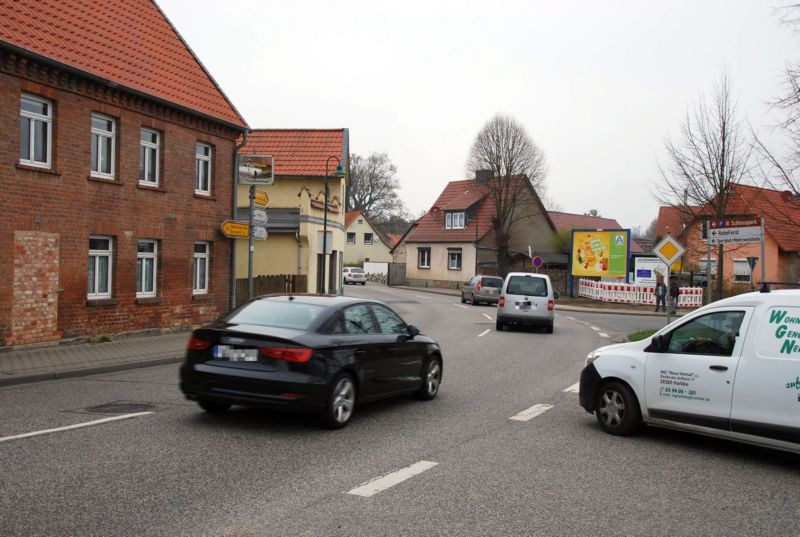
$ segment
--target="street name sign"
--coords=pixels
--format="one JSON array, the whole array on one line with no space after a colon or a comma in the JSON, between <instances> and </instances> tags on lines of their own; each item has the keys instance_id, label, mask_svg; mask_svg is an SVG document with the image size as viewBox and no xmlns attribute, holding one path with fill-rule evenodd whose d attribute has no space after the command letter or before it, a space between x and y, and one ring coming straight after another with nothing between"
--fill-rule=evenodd
<instances>
[{"instance_id":1,"label":"street name sign","mask_svg":"<svg viewBox=\"0 0 800 537\"><path fill-rule=\"evenodd\" d=\"M268 221L268 215L265 209L255 208L253 211L253 220L254 224L266 224Z\"/></svg>"},{"instance_id":2,"label":"street name sign","mask_svg":"<svg viewBox=\"0 0 800 537\"><path fill-rule=\"evenodd\" d=\"M711 244L746 243L750 243L761 242L762 238L762 218L757 216L755 217L743 217L720 220L710 220L708 226L708 239Z\"/></svg>"},{"instance_id":3,"label":"street name sign","mask_svg":"<svg viewBox=\"0 0 800 537\"><path fill-rule=\"evenodd\" d=\"M659 259L660 259L669 267L676 261L681 258L685 251L685 249L674 239L669 235L667 235L656 245L653 251Z\"/></svg>"},{"instance_id":4,"label":"street name sign","mask_svg":"<svg viewBox=\"0 0 800 537\"><path fill-rule=\"evenodd\" d=\"M268 233L266 228L262 226L253 226L253 235L254 239L260 240L264 240L268 237Z\"/></svg>"},{"instance_id":5,"label":"street name sign","mask_svg":"<svg viewBox=\"0 0 800 537\"><path fill-rule=\"evenodd\" d=\"M224 235L229 238L248 238L250 233L249 224L245 222L230 220L225 220L220 227L221 230Z\"/></svg>"}]
</instances>

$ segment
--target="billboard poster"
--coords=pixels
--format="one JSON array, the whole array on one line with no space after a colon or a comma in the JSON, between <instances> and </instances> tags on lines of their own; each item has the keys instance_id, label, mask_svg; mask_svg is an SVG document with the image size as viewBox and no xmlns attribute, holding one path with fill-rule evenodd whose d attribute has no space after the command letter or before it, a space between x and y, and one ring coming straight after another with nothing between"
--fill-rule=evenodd
<instances>
[{"instance_id":1,"label":"billboard poster","mask_svg":"<svg viewBox=\"0 0 800 537\"><path fill-rule=\"evenodd\" d=\"M637 285L655 286L660 276L666 283L669 270L664 262L656 257L637 257L635 260L634 275L634 283Z\"/></svg>"},{"instance_id":2,"label":"billboard poster","mask_svg":"<svg viewBox=\"0 0 800 537\"><path fill-rule=\"evenodd\" d=\"M572 230L572 263L571 272L573 276L623 278L627 276L629 246L629 230L616 229L618 230Z\"/></svg>"}]
</instances>

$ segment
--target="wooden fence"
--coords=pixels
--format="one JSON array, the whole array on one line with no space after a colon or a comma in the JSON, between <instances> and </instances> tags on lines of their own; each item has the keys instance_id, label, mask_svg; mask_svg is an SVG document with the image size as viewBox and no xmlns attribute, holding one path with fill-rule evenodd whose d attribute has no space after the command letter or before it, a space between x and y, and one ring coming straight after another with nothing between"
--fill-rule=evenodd
<instances>
[{"instance_id":1,"label":"wooden fence","mask_svg":"<svg viewBox=\"0 0 800 537\"><path fill-rule=\"evenodd\" d=\"M305 293L307 290L307 275L270 275L266 276L257 276L253 278L253 298L265 294L282 293ZM242 303L248 300L248 278L236 279L236 301L237 305Z\"/></svg>"}]
</instances>

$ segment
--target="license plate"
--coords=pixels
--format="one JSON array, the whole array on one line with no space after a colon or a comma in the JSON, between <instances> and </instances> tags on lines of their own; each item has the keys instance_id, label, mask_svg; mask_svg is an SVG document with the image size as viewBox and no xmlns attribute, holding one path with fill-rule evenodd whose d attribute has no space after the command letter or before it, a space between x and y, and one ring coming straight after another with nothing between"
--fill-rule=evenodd
<instances>
[{"instance_id":1,"label":"license plate","mask_svg":"<svg viewBox=\"0 0 800 537\"><path fill-rule=\"evenodd\" d=\"M527 311L531 309L531 302L520 302L516 304L519 310Z\"/></svg>"},{"instance_id":2,"label":"license plate","mask_svg":"<svg viewBox=\"0 0 800 537\"><path fill-rule=\"evenodd\" d=\"M256 362L258 358L258 349L237 349L227 345L218 345L213 347L213 357L216 359L234 362L238 361L247 362Z\"/></svg>"}]
</instances>

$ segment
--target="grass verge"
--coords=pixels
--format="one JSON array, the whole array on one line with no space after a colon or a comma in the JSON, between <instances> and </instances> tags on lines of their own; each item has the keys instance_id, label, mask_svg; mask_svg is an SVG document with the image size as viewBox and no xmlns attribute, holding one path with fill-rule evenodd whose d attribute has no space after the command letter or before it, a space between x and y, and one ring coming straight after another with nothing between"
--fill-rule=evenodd
<instances>
[{"instance_id":1,"label":"grass verge","mask_svg":"<svg viewBox=\"0 0 800 537\"><path fill-rule=\"evenodd\" d=\"M645 339L650 337L658 330L644 330L627 335L628 341L637 341Z\"/></svg>"}]
</instances>

